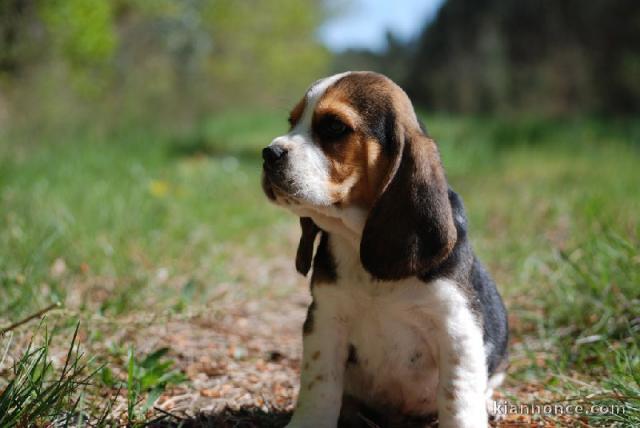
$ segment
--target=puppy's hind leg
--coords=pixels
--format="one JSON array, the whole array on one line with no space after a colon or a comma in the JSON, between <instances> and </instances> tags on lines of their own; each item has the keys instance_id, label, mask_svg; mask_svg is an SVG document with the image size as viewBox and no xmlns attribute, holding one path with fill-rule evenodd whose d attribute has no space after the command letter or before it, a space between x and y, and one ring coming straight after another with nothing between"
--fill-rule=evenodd
<instances>
[{"instance_id":1,"label":"puppy's hind leg","mask_svg":"<svg viewBox=\"0 0 640 428\"><path fill-rule=\"evenodd\" d=\"M434 285L434 295L437 305L432 318L437 327L439 354L438 360L439 372L438 390L437 395L439 428L473 428L488 427L488 418L486 406L487 376L486 358L483 343L483 332L476 318L469 308L468 303L456 284L448 281L441 281Z\"/></svg>"}]
</instances>

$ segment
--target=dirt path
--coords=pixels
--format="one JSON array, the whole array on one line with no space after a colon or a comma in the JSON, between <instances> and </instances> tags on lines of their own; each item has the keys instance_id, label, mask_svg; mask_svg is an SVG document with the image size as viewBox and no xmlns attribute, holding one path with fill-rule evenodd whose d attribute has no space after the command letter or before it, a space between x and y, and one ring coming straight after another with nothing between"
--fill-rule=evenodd
<instances>
[{"instance_id":1,"label":"dirt path","mask_svg":"<svg viewBox=\"0 0 640 428\"><path fill-rule=\"evenodd\" d=\"M155 404L156 416L166 416L157 426L179 424L183 426L236 427L282 427L288 419L295 403L301 353L301 328L310 298L301 278L295 292L283 297L228 303L209 313L178 321L174 320L162 325L154 325L137 332L137 337L142 339L141 344L150 348L169 347L178 367L186 373L190 381L181 387L175 387L165 392ZM524 401L540 397L541 386L530 384L504 387L494 398L517 397ZM533 422L530 417L519 416L506 418L492 425L500 427L521 427L560 426L551 422Z\"/></svg>"},{"instance_id":2,"label":"dirt path","mask_svg":"<svg viewBox=\"0 0 640 428\"><path fill-rule=\"evenodd\" d=\"M290 411L294 403L301 351L300 333L308 300L307 293L302 291L286 299L263 301L251 301L188 320L151 328L145 335L152 335L160 338L156 346L166 346L172 349L178 365L187 375L191 382L189 388L173 389L159 399L157 407L173 414L192 417L200 413L219 413L228 408L236 410L247 407L255 407L265 412L274 411Z\"/></svg>"}]
</instances>

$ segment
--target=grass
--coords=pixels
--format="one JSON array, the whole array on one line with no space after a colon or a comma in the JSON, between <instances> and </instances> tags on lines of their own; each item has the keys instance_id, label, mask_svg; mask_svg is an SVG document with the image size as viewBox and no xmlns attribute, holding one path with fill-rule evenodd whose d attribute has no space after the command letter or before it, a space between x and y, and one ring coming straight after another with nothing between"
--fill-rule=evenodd
<instances>
[{"instance_id":1,"label":"grass","mask_svg":"<svg viewBox=\"0 0 640 428\"><path fill-rule=\"evenodd\" d=\"M137 361L133 350L130 346L128 353L127 374L126 390L127 388L127 412L130 422L137 421L139 412L142 416L150 409L155 401L164 390L167 385L178 384L185 381L186 377L178 371L172 369L173 362L163 358L169 350L168 348L161 348L148 355L141 361ZM141 395L147 393L146 401L139 407ZM110 380L105 384L113 386L114 382ZM106 371L103 371L103 382L105 379L105 375Z\"/></svg>"},{"instance_id":2,"label":"grass","mask_svg":"<svg viewBox=\"0 0 640 428\"><path fill-rule=\"evenodd\" d=\"M0 426L6 427L17 426L32 426L53 422L66 425L83 419L84 415L81 403L83 393L94 373L87 371L87 360L80 350L77 341L78 329L76 325L63 366L56 371L49 355L51 338L45 328L42 344L31 341L13 366L11 373L11 378L0 393ZM105 413L96 421L100 424L105 418Z\"/></svg>"},{"instance_id":3,"label":"grass","mask_svg":"<svg viewBox=\"0 0 640 428\"><path fill-rule=\"evenodd\" d=\"M84 377L104 365L100 375L92 378L103 391L126 390L128 423L144 421L152 398L168 387L184 381L182 374L171 367L171 354L151 349L131 351L131 337L115 337L113 332L145 315L150 317L177 316L216 305L222 289L237 297L285 295L289 290L272 282L248 283L244 261L249 256L268 261L275 254L293 255L295 220L266 203L259 186L260 148L285 129L285 114L250 112L227 112L211 119L194 131L183 135L164 135L135 129L103 136L89 133L38 139L6 135L0 139L0 328L57 301L63 302L65 309L50 315L47 325L61 338L68 338L78 317L84 323L71 343L88 348L92 359L82 371ZM512 401L539 399L625 405L625 414L589 414L581 423L597 426L634 426L640 422L640 233L638 184L640 180L640 123L580 119L563 122L532 120L505 121L424 115L429 131L439 142L451 185L464 197L476 249L495 276L510 309L512 329L512 366L505 394ZM0 366L0 404L13 390L5 386L52 358L13 342L9 347L6 334L0 342L12 361L25 361L20 373ZM68 373L58 381L59 408L73 415L77 396L64 386ZM15 335L29 336L31 328L23 326ZM225 283L243 284L229 291Z\"/></svg>"}]
</instances>

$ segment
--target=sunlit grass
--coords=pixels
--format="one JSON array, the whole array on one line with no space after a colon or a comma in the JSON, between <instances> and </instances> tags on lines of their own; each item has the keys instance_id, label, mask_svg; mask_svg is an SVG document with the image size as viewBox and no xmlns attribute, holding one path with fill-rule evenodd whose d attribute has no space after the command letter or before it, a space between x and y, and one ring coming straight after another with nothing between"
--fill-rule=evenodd
<instances>
[{"instance_id":1,"label":"sunlit grass","mask_svg":"<svg viewBox=\"0 0 640 428\"><path fill-rule=\"evenodd\" d=\"M54 366L50 353L51 337L45 327L38 328L35 338L31 340L21 356L12 364L9 381L0 383L0 426L4 427L45 425L51 422L66 426L72 425L78 422L82 423L87 416L83 412L82 400L84 392L96 373L88 370L88 359L80 350L77 339L78 329L77 324L61 368ZM0 340L5 352L0 360L0 370L5 362L6 356L11 344L11 338L9 334L5 340ZM99 425L104 420L105 414L93 413Z\"/></svg>"}]
</instances>

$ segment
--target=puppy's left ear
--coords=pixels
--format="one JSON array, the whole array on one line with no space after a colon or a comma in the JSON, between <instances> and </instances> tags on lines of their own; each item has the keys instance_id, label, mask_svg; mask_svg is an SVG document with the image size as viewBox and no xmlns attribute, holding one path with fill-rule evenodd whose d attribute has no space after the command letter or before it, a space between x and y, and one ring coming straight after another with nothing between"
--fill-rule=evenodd
<instances>
[{"instance_id":1,"label":"puppy's left ear","mask_svg":"<svg viewBox=\"0 0 640 428\"><path fill-rule=\"evenodd\" d=\"M320 230L310 217L300 217L301 235L296 256L296 270L304 276L306 276L310 269L313 257L313 253L315 238Z\"/></svg>"},{"instance_id":2,"label":"puppy's left ear","mask_svg":"<svg viewBox=\"0 0 640 428\"><path fill-rule=\"evenodd\" d=\"M385 185L369 214L363 232L360 248L361 261L365 269L375 277L382 280L396 280L417 275L437 266L449 255L455 244L457 237L452 211L448 196L448 187L435 142L417 130L396 131L396 149L392 166Z\"/></svg>"}]
</instances>

